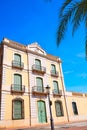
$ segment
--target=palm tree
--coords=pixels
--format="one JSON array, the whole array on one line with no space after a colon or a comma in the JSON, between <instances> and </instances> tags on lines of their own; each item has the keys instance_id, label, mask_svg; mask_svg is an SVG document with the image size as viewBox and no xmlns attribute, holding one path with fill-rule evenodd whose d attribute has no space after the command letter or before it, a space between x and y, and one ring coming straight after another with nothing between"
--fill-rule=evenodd
<instances>
[{"instance_id":1,"label":"palm tree","mask_svg":"<svg viewBox=\"0 0 87 130\"><path fill-rule=\"evenodd\" d=\"M57 32L57 44L58 46L63 38L64 40L64 37L66 30L68 26L68 24L71 20L73 26L72 31L72 36L76 30L77 30L83 20L84 24L85 22L85 27L86 31L85 36L85 44L86 58L87 60L87 0L78 0L78 2L74 0L65 0L65 1L62 6L59 13L59 19L60 21Z\"/></svg>"}]
</instances>

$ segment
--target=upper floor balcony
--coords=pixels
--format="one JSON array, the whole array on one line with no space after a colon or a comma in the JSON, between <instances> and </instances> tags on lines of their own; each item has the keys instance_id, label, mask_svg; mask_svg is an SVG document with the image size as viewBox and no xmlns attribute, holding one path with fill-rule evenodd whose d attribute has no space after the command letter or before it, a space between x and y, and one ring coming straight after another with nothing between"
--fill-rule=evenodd
<instances>
[{"instance_id":1,"label":"upper floor balcony","mask_svg":"<svg viewBox=\"0 0 87 130\"><path fill-rule=\"evenodd\" d=\"M62 96L62 90L53 89L53 96L60 96L58 97Z\"/></svg>"},{"instance_id":2,"label":"upper floor balcony","mask_svg":"<svg viewBox=\"0 0 87 130\"><path fill-rule=\"evenodd\" d=\"M43 88L40 86L33 86L32 89L32 93L33 95L37 95L46 96L48 94L46 90L47 89L43 87Z\"/></svg>"},{"instance_id":3,"label":"upper floor balcony","mask_svg":"<svg viewBox=\"0 0 87 130\"><path fill-rule=\"evenodd\" d=\"M51 76L58 77L59 76L58 71L51 70Z\"/></svg>"},{"instance_id":4,"label":"upper floor balcony","mask_svg":"<svg viewBox=\"0 0 87 130\"><path fill-rule=\"evenodd\" d=\"M13 60L12 63L12 67L14 68L23 69L24 67L24 63L22 62L18 62L20 61Z\"/></svg>"},{"instance_id":5,"label":"upper floor balcony","mask_svg":"<svg viewBox=\"0 0 87 130\"><path fill-rule=\"evenodd\" d=\"M23 94L25 91L25 86L24 85L12 84L11 87L11 92L14 93L19 93Z\"/></svg>"},{"instance_id":6,"label":"upper floor balcony","mask_svg":"<svg viewBox=\"0 0 87 130\"><path fill-rule=\"evenodd\" d=\"M37 65L33 64L35 65L32 65L32 70L34 73L38 73L42 74L46 73L46 68L42 66Z\"/></svg>"}]
</instances>

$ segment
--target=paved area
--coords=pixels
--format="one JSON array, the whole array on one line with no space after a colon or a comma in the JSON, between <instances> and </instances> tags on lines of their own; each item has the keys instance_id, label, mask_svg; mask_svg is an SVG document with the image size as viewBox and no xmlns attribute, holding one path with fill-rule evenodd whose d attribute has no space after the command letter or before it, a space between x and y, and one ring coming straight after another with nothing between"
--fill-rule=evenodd
<instances>
[{"instance_id":1,"label":"paved area","mask_svg":"<svg viewBox=\"0 0 87 130\"><path fill-rule=\"evenodd\" d=\"M56 125L55 128L55 130L87 130L87 122L80 122L76 123L72 123L60 125ZM46 126L42 127L38 127L34 128L36 127L24 128L9 129L11 128L8 129L4 129L6 128L0 129L1 130L51 130L50 127L51 126Z\"/></svg>"}]
</instances>

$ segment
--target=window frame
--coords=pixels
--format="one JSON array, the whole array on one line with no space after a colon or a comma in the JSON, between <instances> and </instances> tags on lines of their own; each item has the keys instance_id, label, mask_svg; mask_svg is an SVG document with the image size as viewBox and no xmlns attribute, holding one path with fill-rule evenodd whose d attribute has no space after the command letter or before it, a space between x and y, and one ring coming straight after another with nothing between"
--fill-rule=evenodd
<instances>
[{"instance_id":1,"label":"window frame","mask_svg":"<svg viewBox=\"0 0 87 130\"><path fill-rule=\"evenodd\" d=\"M78 111L76 102L73 101L72 104L73 113L74 115L78 115Z\"/></svg>"},{"instance_id":2,"label":"window frame","mask_svg":"<svg viewBox=\"0 0 87 130\"><path fill-rule=\"evenodd\" d=\"M24 100L20 98L15 98L17 99L13 99L12 102L12 120L19 120L24 119ZM21 102L22 106L21 104L21 118L15 118L14 115L14 105L15 101L17 101Z\"/></svg>"},{"instance_id":3,"label":"window frame","mask_svg":"<svg viewBox=\"0 0 87 130\"><path fill-rule=\"evenodd\" d=\"M14 84L13 82L14 86L15 89L15 85L20 85L20 90L19 91L23 90L22 89L22 75L17 73L15 73L14 76ZM19 76L21 81L20 84L15 84L15 77L16 75Z\"/></svg>"},{"instance_id":4,"label":"window frame","mask_svg":"<svg viewBox=\"0 0 87 130\"><path fill-rule=\"evenodd\" d=\"M56 65L55 64L51 64L51 69L52 74L56 74ZM52 68L53 66L54 68L53 70Z\"/></svg>"},{"instance_id":5,"label":"window frame","mask_svg":"<svg viewBox=\"0 0 87 130\"><path fill-rule=\"evenodd\" d=\"M44 90L43 82L43 78L39 77L36 77L36 86L38 91L38 87L41 87L37 85L37 79L40 79L42 84L41 83L42 87L42 91L41 92L45 91Z\"/></svg>"},{"instance_id":6,"label":"window frame","mask_svg":"<svg viewBox=\"0 0 87 130\"><path fill-rule=\"evenodd\" d=\"M58 81L54 80L53 83L53 89L55 92L54 83L56 83L57 87L57 93L58 91L57 95L59 92L59 86Z\"/></svg>"},{"instance_id":7,"label":"window frame","mask_svg":"<svg viewBox=\"0 0 87 130\"><path fill-rule=\"evenodd\" d=\"M57 100L56 102L55 100L55 107L56 117L60 117L64 116L63 107L62 102ZM57 115L56 103L59 103L60 105L61 115Z\"/></svg>"}]
</instances>

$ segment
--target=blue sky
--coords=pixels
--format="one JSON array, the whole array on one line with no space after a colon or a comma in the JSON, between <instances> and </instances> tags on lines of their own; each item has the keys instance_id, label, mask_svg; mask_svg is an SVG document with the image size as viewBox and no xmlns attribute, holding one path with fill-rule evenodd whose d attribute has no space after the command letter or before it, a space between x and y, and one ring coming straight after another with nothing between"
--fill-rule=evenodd
<instances>
[{"instance_id":1,"label":"blue sky","mask_svg":"<svg viewBox=\"0 0 87 130\"><path fill-rule=\"evenodd\" d=\"M48 53L59 57L62 59L62 65L66 90L71 91L83 92L87 93L87 62L85 59L85 30L83 22L80 27L76 32L73 38L71 30L72 28L71 24L69 25L65 38L61 43L59 47L57 47L56 42L56 36L57 28L59 21L58 17L58 13L62 3L63 3L63 0L53 0L50 2L46 2L46 0L0 0L0 41L5 37L14 41L20 42L21 43L27 45L33 42L38 42L41 47Z\"/></svg>"}]
</instances>

